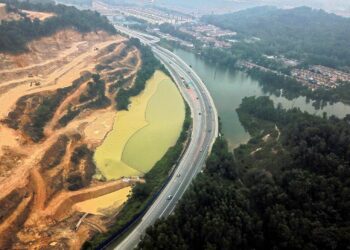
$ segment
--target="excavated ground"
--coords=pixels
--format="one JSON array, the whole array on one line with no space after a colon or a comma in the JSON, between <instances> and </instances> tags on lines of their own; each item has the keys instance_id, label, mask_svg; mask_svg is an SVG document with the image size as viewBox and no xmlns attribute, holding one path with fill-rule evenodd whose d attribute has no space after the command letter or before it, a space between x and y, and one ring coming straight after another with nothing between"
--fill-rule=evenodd
<instances>
[{"instance_id":1,"label":"excavated ground","mask_svg":"<svg viewBox=\"0 0 350 250\"><path fill-rule=\"evenodd\" d=\"M50 37L40 39L29 44L29 52L20 55L0 54L0 191L0 207L5 209L0 210L0 249L45 249L49 246L56 249L80 249L82 243L98 231L104 232L111 219L106 217L78 212L75 208L74 204L102 196L132 185L141 180L119 180L107 182L94 180L96 170L92 156L96 147L101 144L107 133L112 129L114 118L116 114L114 97L119 88L127 88L133 83L141 63L140 54L136 48L125 46L126 38L119 36L111 36L103 32L89 33L84 35L72 30L63 30ZM105 86L105 90L102 96L97 96L91 86L92 76L95 72L99 74ZM95 104L102 100L103 105ZM123 75L124 80L119 82Z\"/></svg>"}]
</instances>

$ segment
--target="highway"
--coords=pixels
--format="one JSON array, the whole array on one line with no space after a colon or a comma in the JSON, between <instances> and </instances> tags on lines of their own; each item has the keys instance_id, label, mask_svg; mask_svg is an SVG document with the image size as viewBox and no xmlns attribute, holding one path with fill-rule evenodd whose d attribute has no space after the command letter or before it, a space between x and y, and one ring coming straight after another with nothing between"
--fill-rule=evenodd
<instances>
[{"instance_id":1,"label":"highway","mask_svg":"<svg viewBox=\"0 0 350 250\"><path fill-rule=\"evenodd\" d=\"M107 249L127 250L135 248L139 242L146 229L154 223L159 218L168 216L174 209L177 203L195 176L200 172L204 165L207 157L218 134L218 115L213 101L203 82L193 70L183 61L173 53L155 44L160 40L155 37L130 30L124 27L116 26L117 29L131 37L139 38L142 43L150 46L156 55L169 71L176 83L182 95L190 107L193 121L193 127L190 142L187 149L179 163L172 178L146 213L138 225L116 246L112 243Z\"/></svg>"}]
</instances>

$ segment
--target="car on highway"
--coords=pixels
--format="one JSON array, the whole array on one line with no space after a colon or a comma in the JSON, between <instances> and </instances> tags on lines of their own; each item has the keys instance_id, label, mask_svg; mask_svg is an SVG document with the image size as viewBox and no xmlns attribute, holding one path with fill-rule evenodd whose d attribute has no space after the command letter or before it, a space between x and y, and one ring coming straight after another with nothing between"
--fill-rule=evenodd
<instances>
[{"instance_id":1,"label":"car on highway","mask_svg":"<svg viewBox=\"0 0 350 250\"><path fill-rule=\"evenodd\" d=\"M177 177L180 177L181 176L180 172L178 175L177 173Z\"/></svg>"},{"instance_id":2,"label":"car on highway","mask_svg":"<svg viewBox=\"0 0 350 250\"><path fill-rule=\"evenodd\" d=\"M167 200L171 200L173 197L173 195L169 195L167 198Z\"/></svg>"}]
</instances>

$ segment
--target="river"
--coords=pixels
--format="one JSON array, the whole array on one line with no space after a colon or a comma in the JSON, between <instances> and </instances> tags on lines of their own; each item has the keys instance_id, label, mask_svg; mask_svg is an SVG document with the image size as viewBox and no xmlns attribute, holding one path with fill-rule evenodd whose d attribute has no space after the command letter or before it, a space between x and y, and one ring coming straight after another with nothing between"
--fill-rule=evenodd
<instances>
[{"instance_id":1,"label":"river","mask_svg":"<svg viewBox=\"0 0 350 250\"><path fill-rule=\"evenodd\" d=\"M324 109L316 110L312 103L307 101L305 97L301 97L291 100L271 94L264 93L258 81L254 80L245 73L241 71L233 71L215 65L207 63L193 53L180 49L175 49L173 52L183 59L186 63L190 64L204 82L213 98L221 120L222 127L222 131L229 144L230 149L234 149L241 144L247 142L250 138L249 134L244 129L239 120L236 110L239 106L243 98L249 96L260 96L264 95L268 96L273 100L275 104L281 103L284 108L288 108L297 107L312 114L322 115L324 111L329 115L334 115L342 119L346 114L350 114L350 106L342 103L337 103L323 107Z\"/></svg>"}]
</instances>

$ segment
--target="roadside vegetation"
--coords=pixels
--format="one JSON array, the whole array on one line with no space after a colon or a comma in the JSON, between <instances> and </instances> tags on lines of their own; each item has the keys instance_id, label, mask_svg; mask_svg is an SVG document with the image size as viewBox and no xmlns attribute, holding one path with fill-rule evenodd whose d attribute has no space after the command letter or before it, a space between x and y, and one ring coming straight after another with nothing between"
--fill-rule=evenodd
<instances>
[{"instance_id":1,"label":"roadside vegetation","mask_svg":"<svg viewBox=\"0 0 350 250\"><path fill-rule=\"evenodd\" d=\"M234 155L227 150L227 144L222 137L218 138L207 162L207 166L203 174L199 174L176 208L174 214L165 219L161 219L148 230L138 249L345 249L350 243L349 232L349 185L350 169L349 162L350 138L349 117L341 120L334 117L324 118L313 116L296 109L286 111L279 106L275 108L272 101L265 97L251 97L243 100L238 112L242 122L253 137L247 145L243 145L234 151ZM255 151L258 147L263 148L259 151ZM177 243L169 245L169 241Z\"/></svg>"},{"instance_id":2,"label":"roadside vegetation","mask_svg":"<svg viewBox=\"0 0 350 250\"><path fill-rule=\"evenodd\" d=\"M66 5L42 4L33 4L27 1L0 0L0 2L6 3L8 5L8 9L13 12L19 12L20 9L45 12L51 12L56 14L55 16L42 21L36 19L33 21L25 17L17 21L3 21L0 26L0 52L6 52L17 53L26 51L26 47L27 43L39 38L49 36L60 30L67 28L73 28L83 33L100 30L103 30L111 34L117 33L112 24L109 23L106 17L101 16L99 13L88 10L79 10L74 7L64 6Z\"/></svg>"},{"instance_id":3,"label":"roadside vegetation","mask_svg":"<svg viewBox=\"0 0 350 250\"><path fill-rule=\"evenodd\" d=\"M96 249L99 245L103 243L122 229L131 222L137 223L136 219L147 206L153 197L160 189L171 174L187 144L191 131L192 120L189 108L186 104L186 113L181 134L174 146L168 149L166 153L144 177L146 183L138 183L133 187L131 196L128 200L125 205L115 218L115 223L107 233L98 234L84 244L83 249Z\"/></svg>"}]
</instances>

